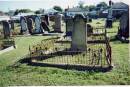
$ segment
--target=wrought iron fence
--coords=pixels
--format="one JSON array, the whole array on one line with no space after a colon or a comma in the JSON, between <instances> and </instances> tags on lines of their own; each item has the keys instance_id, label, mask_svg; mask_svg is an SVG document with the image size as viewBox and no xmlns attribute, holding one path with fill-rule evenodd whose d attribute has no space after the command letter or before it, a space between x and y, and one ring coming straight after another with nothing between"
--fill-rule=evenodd
<instances>
[{"instance_id":1,"label":"wrought iron fence","mask_svg":"<svg viewBox=\"0 0 130 87\"><path fill-rule=\"evenodd\" d=\"M71 41L61 41L63 40L58 41L58 38L47 39L42 41L41 43L31 47L29 47L30 53L31 62L37 64L41 64L49 66L57 66L55 65L63 66L67 65L68 66L83 66L79 68L86 67L94 67L107 68L111 66L111 47L108 40L105 35L106 34L91 34L93 35L89 36L87 40L88 40L87 45L86 51L78 51L80 50L72 51L71 48ZM66 70L68 68L67 66Z\"/></svg>"}]
</instances>

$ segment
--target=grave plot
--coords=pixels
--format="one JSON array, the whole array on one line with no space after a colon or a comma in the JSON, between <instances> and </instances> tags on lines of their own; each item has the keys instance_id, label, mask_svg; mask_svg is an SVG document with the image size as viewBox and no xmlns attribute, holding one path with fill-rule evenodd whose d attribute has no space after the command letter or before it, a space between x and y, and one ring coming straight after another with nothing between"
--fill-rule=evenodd
<instances>
[{"instance_id":1,"label":"grave plot","mask_svg":"<svg viewBox=\"0 0 130 87\"><path fill-rule=\"evenodd\" d=\"M63 39L56 37L58 38L55 38L44 40L40 43L34 46L32 46L29 48L30 54L31 62L36 64L40 63L41 64L49 64L53 66L62 66L66 67L67 64L67 68L73 66L74 66L77 68L76 66L80 66L80 68L84 67L84 68L88 67L93 68L110 68L111 66L111 46L110 46L108 38L106 36L106 29L104 29L101 27L99 27L91 31L93 32L89 33L89 36L87 35L88 33L87 29L86 18L81 15L76 15L73 20L74 20L74 27L72 31L72 41Z\"/></svg>"},{"instance_id":2,"label":"grave plot","mask_svg":"<svg viewBox=\"0 0 130 87\"><path fill-rule=\"evenodd\" d=\"M11 30L9 26L10 26L9 22L7 21L3 21L0 26L1 26L0 31L1 32L0 37L0 54L1 54L8 51L13 49L15 46L15 41L13 37L12 36Z\"/></svg>"},{"instance_id":3,"label":"grave plot","mask_svg":"<svg viewBox=\"0 0 130 87\"><path fill-rule=\"evenodd\" d=\"M89 38L86 48L88 50L84 51L80 51L76 50L78 51L71 50L71 42L69 41L59 41L58 38L54 38L46 40L44 40L39 44L36 45L29 48L30 52L30 54L31 62L35 64L45 64L63 66L67 65L69 69L69 66L81 66L81 68L84 67L88 67L93 68L91 67L109 68L111 65L111 48L108 40L104 40L107 39L102 35L98 36L100 37L94 36L89 37ZM98 42L96 42L100 40L102 39L104 41ZM91 38L92 37L94 38Z\"/></svg>"}]
</instances>

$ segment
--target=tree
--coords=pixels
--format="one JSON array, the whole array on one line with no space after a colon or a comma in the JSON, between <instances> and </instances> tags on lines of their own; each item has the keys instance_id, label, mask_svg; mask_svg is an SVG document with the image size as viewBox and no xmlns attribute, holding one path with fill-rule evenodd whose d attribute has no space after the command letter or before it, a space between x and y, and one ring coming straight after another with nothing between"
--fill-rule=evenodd
<instances>
[{"instance_id":1,"label":"tree","mask_svg":"<svg viewBox=\"0 0 130 87\"><path fill-rule=\"evenodd\" d=\"M79 1L78 6L79 4L79 8L84 8L84 1Z\"/></svg>"},{"instance_id":2,"label":"tree","mask_svg":"<svg viewBox=\"0 0 130 87\"><path fill-rule=\"evenodd\" d=\"M106 9L108 8L108 5L104 2L99 2L101 3L97 4L96 8L97 6L97 10Z\"/></svg>"},{"instance_id":3,"label":"tree","mask_svg":"<svg viewBox=\"0 0 130 87\"><path fill-rule=\"evenodd\" d=\"M0 11L0 15L4 15L4 12L2 11Z\"/></svg>"},{"instance_id":4,"label":"tree","mask_svg":"<svg viewBox=\"0 0 130 87\"><path fill-rule=\"evenodd\" d=\"M96 6L94 5L90 5L89 7L89 11L91 11L96 10Z\"/></svg>"},{"instance_id":5,"label":"tree","mask_svg":"<svg viewBox=\"0 0 130 87\"><path fill-rule=\"evenodd\" d=\"M58 11L61 12L64 10L59 6L55 6L52 8Z\"/></svg>"},{"instance_id":6,"label":"tree","mask_svg":"<svg viewBox=\"0 0 130 87\"><path fill-rule=\"evenodd\" d=\"M14 13L14 15L18 15L19 11L18 8Z\"/></svg>"},{"instance_id":7,"label":"tree","mask_svg":"<svg viewBox=\"0 0 130 87\"><path fill-rule=\"evenodd\" d=\"M87 5L83 8L88 11L89 11L89 6Z\"/></svg>"},{"instance_id":8,"label":"tree","mask_svg":"<svg viewBox=\"0 0 130 87\"><path fill-rule=\"evenodd\" d=\"M16 9L16 12L15 10L14 15L17 15L19 13L26 13L33 12L29 9Z\"/></svg>"},{"instance_id":9,"label":"tree","mask_svg":"<svg viewBox=\"0 0 130 87\"><path fill-rule=\"evenodd\" d=\"M41 13L38 9L36 12L35 10L35 14L40 14Z\"/></svg>"}]
</instances>

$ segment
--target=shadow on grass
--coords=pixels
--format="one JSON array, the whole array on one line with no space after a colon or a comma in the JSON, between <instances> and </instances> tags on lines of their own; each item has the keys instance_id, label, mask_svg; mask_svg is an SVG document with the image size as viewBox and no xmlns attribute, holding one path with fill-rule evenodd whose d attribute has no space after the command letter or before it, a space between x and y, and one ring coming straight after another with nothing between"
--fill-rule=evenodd
<instances>
[{"instance_id":1,"label":"shadow on grass","mask_svg":"<svg viewBox=\"0 0 130 87\"><path fill-rule=\"evenodd\" d=\"M116 44L124 44L129 43L129 40L123 40L117 37L118 36L112 36L114 37L110 37L110 42L112 42Z\"/></svg>"},{"instance_id":2,"label":"shadow on grass","mask_svg":"<svg viewBox=\"0 0 130 87\"><path fill-rule=\"evenodd\" d=\"M106 72L111 71L113 67L112 66L108 67L94 66L89 66L85 65L87 66L83 65L76 65L62 64L53 64L45 63L31 62L31 59L29 58L25 58L20 60L16 63L14 64L16 65L11 66L15 68L16 68L20 66L20 64L26 64L30 66L44 67L48 67L49 68L50 67L62 69L67 70L72 70L83 71L98 72Z\"/></svg>"}]
</instances>

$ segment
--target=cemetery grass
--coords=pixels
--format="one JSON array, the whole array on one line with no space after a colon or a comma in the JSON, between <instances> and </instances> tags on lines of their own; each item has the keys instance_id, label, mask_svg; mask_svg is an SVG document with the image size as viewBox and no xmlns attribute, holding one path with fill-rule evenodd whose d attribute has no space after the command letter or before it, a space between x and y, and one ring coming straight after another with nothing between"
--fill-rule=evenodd
<instances>
[{"instance_id":1,"label":"cemetery grass","mask_svg":"<svg viewBox=\"0 0 130 87\"><path fill-rule=\"evenodd\" d=\"M110 29L108 30L111 42L110 41L112 48L112 56L113 66L114 66L112 70L107 72L103 72L85 71L67 70L49 67L42 67L34 66L30 66L26 64L18 62L24 55L28 53L28 46L32 44L35 44L41 41L43 39L48 38L50 37L44 36L21 37L17 37L16 39L16 43L18 48L10 52L0 55L0 86L27 85L97 85L122 85L129 84L130 86L130 71L129 54L128 43L121 43L120 41L116 40L114 36L115 36L117 31L117 27L112 28L114 29ZM113 24L115 25L113 26L117 26L118 22L117 22ZM97 20L92 23L95 25L94 22L95 24ZM16 64L17 66L15 67L12 65ZM97 21L101 21L102 23L102 19Z\"/></svg>"}]
</instances>

